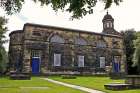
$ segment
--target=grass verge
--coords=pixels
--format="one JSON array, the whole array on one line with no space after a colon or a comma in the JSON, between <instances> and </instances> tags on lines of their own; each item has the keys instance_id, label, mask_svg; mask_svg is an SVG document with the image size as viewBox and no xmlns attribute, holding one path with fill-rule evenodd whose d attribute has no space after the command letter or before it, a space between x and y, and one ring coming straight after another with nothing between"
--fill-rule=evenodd
<instances>
[{"instance_id":1,"label":"grass verge","mask_svg":"<svg viewBox=\"0 0 140 93\"><path fill-rule=\"evenodd\" d=\"M11 80L7 77L0 77L0 93L85 93L85 92L78 90L77 90L63 86L52 83L42 79L39 78L41 77L32 77L31 80Z\"/></svg>"},{"instance_id":2,"label":"grass verge","mask_svg":"<svg viewBox=\"0 0 140 93\"><path fill-rule=\"evenodd\" d=\"M49 78L59 81L65 82L68 83L82 86L94 89L103 91L107 93L140 93L140 89L126 90L117 91L107 90L104 88L104 84L113 83L124 83L124 80L113 80L108 77L104 77L92 76L85 76L87 77L81 76L77 76L77 78L75 79L62 79L62 77L56 76L50 76Z\"/></svg>"}]
</instances>

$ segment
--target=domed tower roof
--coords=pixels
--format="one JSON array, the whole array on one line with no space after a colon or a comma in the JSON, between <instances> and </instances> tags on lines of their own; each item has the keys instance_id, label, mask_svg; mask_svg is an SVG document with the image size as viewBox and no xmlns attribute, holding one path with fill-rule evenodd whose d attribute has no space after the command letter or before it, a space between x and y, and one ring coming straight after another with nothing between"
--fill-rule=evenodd
<instances>
[{"instance_id":1,"label":"domed tower roof","mask_svg":"<svg viewBox=\"0 0 140 93\"><path fill-rule=\"evenodd\" d=\"M107 13L104 17L102 21L103 21L103 22L107 20L114 21L113 17L109 14L108 15L108 11Z\"/></svg>"},{"instance_id":2,"label":"domed tower roof","mask_svg":"<svg viewBox=\"0 0 140 93\"><path fill-rule=\"evenodd\" d=\"M103 29L102 33L116 35L120 35L120 33L115 30L114 27L114 19L109 13L108 15L108 11L107 13L104 17L102 21L103 23Z\"/></svg>"}]
</instances>

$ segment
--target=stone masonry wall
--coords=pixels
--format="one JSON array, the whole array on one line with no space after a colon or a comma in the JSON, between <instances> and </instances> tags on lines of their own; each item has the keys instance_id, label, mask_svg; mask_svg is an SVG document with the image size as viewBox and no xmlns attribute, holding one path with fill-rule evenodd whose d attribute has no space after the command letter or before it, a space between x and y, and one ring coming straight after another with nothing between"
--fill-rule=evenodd
<instances>
[{"instance_id":1,"label":"stone masonry wall","mask_svg":"<svg viewBox=\"0 0 140 93\"><path fill-rule=\"evenodd\" d=\"M41 60L42 58L41 65L41 69L43 73L47 72L48 71L54 70L55 67L53 67L53 54L56 53L61 53L62 55L62 67L58 68L69 68L77 67L77 55L84 55L85 57L85 66L88 67L95 68L99 68L99 57L103 56L104 57L106 58L105 61L106 66L111 70L112 68L112 56L121 56L121 70L124 71L124 65L123 58L124 54L123 53L123 49L122 38L114 36L111 36L99 34L93 34L84 32L74 31L68 31L64 29L58 29L54 28L44 27L33 26L27 25L24 29L24 50L23 55L24 53L23 59L24 67L24 71L30 72L31 70L30 66L31 60L31 50L40 50L42 54L41 55ZM58 43L56 42L54 43L50 42L50 39L55 35L60 36L66 42L62 43ZM81 42L87 42L83 45L77 44L75 41L77 37L78 38L85 40ZM103 47L97 47L98 43L99 42L103 43L107 46Z\"/></svg>"}]
</instances>

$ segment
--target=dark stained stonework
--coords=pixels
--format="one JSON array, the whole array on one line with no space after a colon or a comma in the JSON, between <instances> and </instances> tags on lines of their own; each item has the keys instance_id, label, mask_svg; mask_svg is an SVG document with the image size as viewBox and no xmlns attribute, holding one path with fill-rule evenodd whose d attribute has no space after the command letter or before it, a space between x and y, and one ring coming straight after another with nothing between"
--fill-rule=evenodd
<instances>
[{"instance_id":1,"label":"dark stained stonework","mask_svg":"<svg viewBox=\"0 0 140 93\"><path fill-rule=\"evenodd\" d=\"M33 68L33 58L38 58L39 60L39 73L44 73L42 74L54 72L58 73L69 72L73 72L77 73L82 71L83 72L90 72L91 74L96 72L100 72L105 73L115 72L114 62L116 62L119 64L118 68L118 72L124 72L125 68L124 67L125 62L124 64L125 57L123 49L123 39L120 33L115 30L114 27L114 20L111 15L107 13L104 18L103 21L103 32L101 33L90 32L86 31L73 29L58 27L42 25L27 23L24 26L23 30L14 31L10 33L9 58L10 63L11 67L11 71L23 72L32 73L34 69Z\"/></svg>"}]
</instances>

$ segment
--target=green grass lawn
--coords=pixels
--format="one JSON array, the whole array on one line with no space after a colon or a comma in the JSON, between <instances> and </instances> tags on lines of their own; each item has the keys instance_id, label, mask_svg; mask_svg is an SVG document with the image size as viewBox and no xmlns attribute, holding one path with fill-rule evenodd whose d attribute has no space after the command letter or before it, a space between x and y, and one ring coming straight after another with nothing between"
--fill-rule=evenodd
<instances>
[{"instance_id":1,"label":"green grass lawn","mask_svg":"<svg viewBox=\"0 0 140 93\"><path fill-rule=\"evenodd\" d=\"M0 93L86 93L82 91L81 91L66 87L52 83L49 82L45 80L39 78L42 78L40 77L32 77L32 79L30 80L9 80L9 78L7 77L0 77Z\"/></svg>"},{"instance_id":2,"label":"green grass lawn","mask_svg":"<svg viewBox=\"0 0 140 93\"><path fill-rule=\"evenodd\" d=\"M107 93L140 93L140 89L134 90L129 90L115 91L107 90L104 88L104 84L113 83L113 82L120 83L124 83L124 80L113 80L108 77L103 77L91 76L87 77L77 76L77 78L75 79L63 79L60 77L54 76L56 77L53 76L49 77L49 78L60 81L65 82L72 84L83 86L94 89L103 91Z\"/></svg>"}]
</instances>

